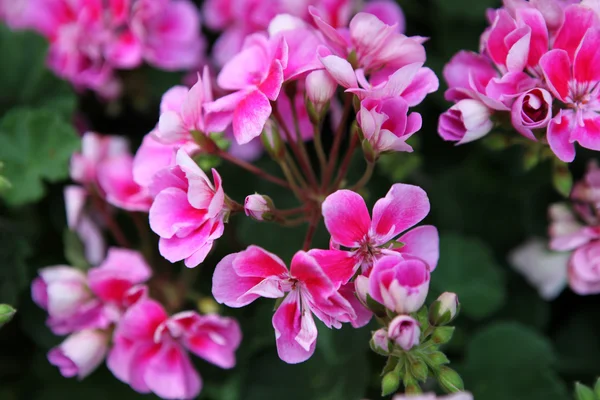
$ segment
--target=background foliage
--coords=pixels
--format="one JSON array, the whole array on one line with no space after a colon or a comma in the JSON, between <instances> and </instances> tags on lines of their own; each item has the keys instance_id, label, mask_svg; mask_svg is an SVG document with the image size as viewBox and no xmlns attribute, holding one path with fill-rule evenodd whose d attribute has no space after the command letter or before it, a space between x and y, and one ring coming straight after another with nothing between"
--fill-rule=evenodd
<instances>
[{"instance_id":1,"label":"background foliage","mask_svg":"<svg viewBox=\"0 0 600 400\"><path fill-rule=\"evenodd\" d=\"M416 138L417 153L384 157L365 195L370 203L384 194L391 182L403 181L423 186L429 195L433 209L427 221L441 230L441 262L432 276L431 297L445 290L456 291L463 305L455 336L447 349L453 365L463 376L466 388L479 400L513 399L556 400L569 398L575 379L591 384L600 371L600 321L597 317L598 298L578 297L568 290L552 303L545 303L529 285L507 265L506 254L530 236L545 236L547 204L560 198L552 187L549 162L526 171L520 149L490 150L482 141L458 147L442 141L436 133L437 117L448 105L443 99L443 87L420 107L425 126ZM15 319L0 331L0 400L146 399L112 377L104 367L81 383L63 378L44 358L48 349L60 341L44 325L45 314L31 302L28 287L38 268L67 262L63 246L73 246L72 241L62 242L66 226L61 192L68 174L66 161L79 143L72 123L83 116L97 132L127 135L135 146L157 121L160 96L170 86L179 82L181 75L144 68L126 74L126 96L120 103L102 104L90 94L75 94L67 84L54 77L44 66L46 48L43 40L30 33L13 33L0 26L0 53L3 59L0 80L0 159L6 163L0 174L13 185L4 194L5 203L0 208L0 303L14 304L19 311ZM224 372L198 360L205 384L202 399L242 400L275 399L357 400L365 397L379 399L378 375L384 359L368 350L369 326L361 330L345 328L340 331L320 330L317 354L303 365L284 365L276 356L271 322L271 303L259 302L241 311L222 310L239 318L245 335L236 369ZM476 49L483 28L485 8L500 6L496 0L405 0L400 2L408 18L408 33L427 36L428 64L440 75L444 64L459 49ZM229 230L200 270L197 291L209 295L211 270L222 255L254 242L289 259L302 242L303 231L256 223L248 219L234 219ZM270 194L283 207L286 201L274 187L222 164L220 168L228 195L239 200L252 191ZM580 150L571 170L578 180L585 165L594 154ZM314 242L317 247L326 247L327 237L322 226ZM351 180L360 173L363 161L357 156Z\"/></svg>"}]
</instances>

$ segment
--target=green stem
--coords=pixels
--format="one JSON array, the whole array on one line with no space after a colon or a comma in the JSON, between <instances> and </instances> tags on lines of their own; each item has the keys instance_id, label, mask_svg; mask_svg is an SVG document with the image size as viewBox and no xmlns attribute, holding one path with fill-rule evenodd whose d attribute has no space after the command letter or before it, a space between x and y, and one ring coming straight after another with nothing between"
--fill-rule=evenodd
<instances>
[{"instance_id":1,"label":"green stem","mask_svg":"<svg viewBox=\"0 0 600 400\"><path fill-rule=\"evenodd\" d=\"M248 171L264 179L281 186L286 188L290 188L289 184L284 180L273 175L245 161L240 159L221 149L217 149L216 153L219 157Z\"/></svg>"},{"instance_id":2,"label":"green stem","mask_svg":"<svg viewBox=\"0 0 600 400\"><path fill-rule=\"evenodd\" d=\"M344 158L340 167L338 173L334 182L330 189L334 191L339 188L340 184L347 174L351 159L354 152L358 144L359 138L358 140L358 135L354 134L351 139L351 141Z\"/></svg>"},{"instance_id":3,"label":"green stem","mask_svg":"<svg viewBox=\"0 0 600 400\"><path fill-rule=\"evenodd\" d=\"M348 119L352 110L352 104L353 94L346 94L343 114L335 134L334 141L329 156L327 168L322 182L321 191L324 192L328 185L333 173L337 161L339 150L341 145L342 137L347 125Z\"/></svg>"},{"instance_id":4,"label":"green stem","mask_svg":"<svg viewBox=\"0 0 600 400\"><path fill-rule=\"evenodd\" d=\"M321 182L323 182L325 175L325 171L327 167L327 161L325 152L323 147L321 131L322 127L322 124L314 124L313 127L314 128L313 139L318 158L319 162L320 169L321 175Z\"/></svg>"},{"instance_id":5,"label":"green stem","mask_svg":"<svg viewBox=\"0 0 600 400\"><path fill-rule=\"evenodd\" d=\"M350 190L357 191L363 188L368 182L372 176L374 170L375 164L374 162L367 162L367 167L363 175L350 189Z\"/></svg>"}]
</instances>

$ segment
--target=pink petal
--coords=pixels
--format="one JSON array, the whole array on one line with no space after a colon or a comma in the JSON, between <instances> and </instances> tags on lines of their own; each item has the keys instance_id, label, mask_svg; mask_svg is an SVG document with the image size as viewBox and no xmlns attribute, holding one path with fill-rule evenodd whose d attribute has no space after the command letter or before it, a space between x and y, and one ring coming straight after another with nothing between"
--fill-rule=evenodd
<instances>
[{"instance_id":1,"label":"pink petal","mask_svg":"<svg viewBox=\"0 0 600 400\"><path fill-rule=\"evenodd\" d=\"M156 301L148 299L144 299L131 306L124 314L116 329L116 334L121 335L128 339L135 341L153 341L157 329L168 317L163 307Z\"/></svg>"},{"instance_id":2,"label":"pink petal","mask_svg":"<svg viewBox=\"0 0 600 400\"><path fill-rule=\"evenodd\" d=\"M149 187L156 173L163 169L172 165L174 160L175 152L173 146L163 144L156 140L151 132L144 137L141 145L134 156L133 165L133 180L139 185L145 187Z\"/></svg>"},{"instance_id":3,"label":"pink petal","mask_svg":"<svg viewBox=\"0 0 600 400\"><path fill-rule=\"evenodd\" d=\"M351 325L355 328L359 328L367 325L370 321L373 315L373 313L362 304L358 299L355 293L354 287L354 283L348 283L340 288L339 292L349 303L354 310L356 318L350 321Z\"/></svg>"},{"instance_id":4,"label":"pink petal","mask_svg":"<svg viewBox=\"0 0 600 400\"><path fill-rule=\"evenodd\" d=\"M568 55L566 51L557 49L558 50L552 50L545 54L540 60L540 67L541 67L548 85L553 94L558 97L561 101L565 102L569 94L569 84L571 80L571 64Z\"/></svg>"},{"instance_id":5,"label":"pink petal","mask_svg":"<svg viewBox=\"0 0 600 400\"><path fill-rule=\"evenodd\" d=\"M162 349L161 344L150 341L145 341L134 345L130 360L129 361L129 380L127 383L136 391L142 393L149 393L151 390L145 376L149 365Z\"/></svg>"},{"instance_id":6,"label":"pink petal","mask_svg":"<svg viewBox=\"0 0 600 400\"><path fill-rule=\"evenodd\" d=\"M271 60L268 53L268 49L262 47L258 45L254 45L244 49L225 64L218 76L217 82L220 87L227 90L239 90L253 87L261 83L262 79L266 77L270 68Z\"/></svg>"},{"instance_id":7,"label":"pink petal","mask_svg":"<svg viewBox=\"0 0 600 400\"><path fill-rule=\"evenodd\" d=\"M418 105L423 101L427 94L437 91L439 87L439 81L435 73L430 68L420 68L410 84L403 90L401 95L411 107Z\"/></svg>"},{"instance_id":8,"label":"pink petal","mask_svg":"<svg viewBox=\"0 0 600 400\"><path fill-rule=\"evenodd\" d=\"M594 113L584 114L583 125L576 123L570 137L570 141L577 141L582 147L597 151L600 151L600 116Z\"/></svg>"},{"instance_id":9,"label":"pink petal","mask_svg":"<svg viewBox=\"0 0 600 400\"><path fill-rule=\"evenodd\" d=\"M309 255L315 258L323 271L337 287L346 283L350 280L360 265L360 262L349 252L338 250L325 250L313 249L308 252Z\"/></svg>"},{"instance_id":10,"label":"pink petal","mask_svg":"<svg viewBox=\"0 0 600 400\"><path fill-rule=\"evenodd\" d=\"M112 348L111 348L107 358L107 366L116 378L126 383L130 383L131 367L131 360L136 349L136 345L134 341L126 338L120 335L114 335L112 342Z\"/></svg>"},{"instance_id":11,"label":"pink petal","mask_svg":"<svg viewBox=\"0 0 600 400\"><path fill-rule=\"evenodd\" d=\"M159 241L159 251L162 256L172 263L183 260L193 255L197 251L202 249L207 243L214 225L214 221L206 221L194 231L183 237L174 236L170 238L161 238Z\"/></svg>"},{"instance_id":12,"label":"pink petal","mask_svg":"<svg viewBox=\"0 0 600 400\"><path fill-rule=\"evenodd\" d=\"M186 336L185 344L188 349L196 355L222 368L231 368L235 366L235 353L241 341L242 335L239 325L234 319L222 317L217 315L206 315L204 316L199 316L193 327Z\"/></svg>"},{"instance_id":13,"label":"pink petal","mask_svg":"<svg viewBox=\"0 0 600 400\"><path fill-rule=\"evenodd\" d=\"M266 122L271 114L272 110L269 100L261 91L252 91L243 99L238 104L233 115L233 129L234 135L238 144L244 144L249 142L254 138L260 136Z\"/></svg>"},{"instance_id":14,"label":"pink petal","mask_svg":"<svg viewBox=\"0 0 600 400\"><path fill-rule=\"evenodd\" d=\"M273 101L277 99L284 80L284 75L283 68L281 64L280 60L273 60L265 80L257 88L268 98Z\"/></svg>"},{"instance_id":15,"label":"pink petal","mask_svg":"<svg viewBox=\"0 0 600 400\"><path fill-rule=\"evenodd\" d=\"M314 352L318 333L312 314L309 310L304 310L299 296L298 291L292 291L280 305L273 316L272 323L275 330L276 344L279 357L285 362L292 364L303 362L310 358Z\"/></svg>"},{"instance_id":16,"label":"pink petal","mask_svg":"<svg viewBox=\"0 0 600 400\"><path fill-rule=\"evenodd\" d=\"M571 133L573 130L576 123L574 113L571 111L566 111L560 110L556 117L551 120L548 126L547 133L547 137L548 143L551 149L562 162L572 162L575 157L575 147L571 140Z\"/></svg>"},{"instance_id":17,"label":"pink petal","mask_svg":"<svg viewBox=\"0 0 600 400\"><path fill-rule=\"evenodd\" d=\"M284 262L274 254L267 251L257 246L249 246L233 263L236 274L242 277L259 277L263 278L274 277L283 277L287 276L288 272Z\"/></svg>"},{"instance_id":18,"label":"pink petal","mask_svg":"<svg viewBox=\"0 0 600 400\"><path fill-rule=\"evenodd\" d=\"M517 11L517 21L528 26L531 30L531 35L527 65L533 68L537 67L537 65L540 59L548 50L549 43L548 32L544 18L540 11L534 8L522 8Z\"/></svg>"},{"instance_id":19,"label":"pink petal","mask_svg":"<svg viewBox=\"0 0 600 400\"><path fill-rule=\"evenodd\" d=\"M184 86L175 86L166 91L162 97L160 105L160 113L162 114L170 111L174 112L178 114L181 112L182 106L188 94L189 89Z\"/></svg>"},{"instance_id":20,"label":"pink petal","mask_svg":"<svg viewBox=\"0 0 600 400\"><path fill-rule=\"evenodd\" d=\"M167 188L159 193L154 200L149 213L149 221L151 229L158 235L164 238L170 238L176 235L184 235L188 234L202 225L206 219L206 210L200 210L195 208L189 203L187 194L183 191L177 188Z\"/></svg>"},{"instance_id":21,"label":"pink petal","mask_svg":"<svg viewBox=\"0 0 600 400\"><path fill-rule=\"evenodd\" d=\"M351 247L358 247L360 242L364 240L369 230L371 220L363 198L355 192L348 190L338 190L327 197L322 204L322 212L325 224L334 241L342 246Z\"/></svg>"},{"instance_id":22,"label":"pink petal","mask_svg":"<svg viewBox=\"0 0 600 400\"><path fill-rule=\"evenodd\" d=\"M342 86L346 88L357 88L358 84L356 79L356 75L350 63L346 60L334 55L329 55L324 57L320 57L320 59L325 68L334 79Z\"/></svg>"},{"instance_id":23,"label":"pink petal","mask_svg":"<svg viewBox=\"0 0 600 400\"><path fill-rule=\"evenodd\" d=\"M516 24L512 17L508 13L507 11L500 9L496 14L496 18L489 32L486 45L487 45L487 51L494 62L499 65L505 65L509 49L505 43L505 39L512 31L516 29Z\"/></svg>"},{"instance_id":24,"label":"pink petal","mask_svg":"<svg viewBox=\"0 0 600 400\"><path fill-rule=\"evenodd\" d=\"M600 62L600 53L598 49L600 45L600 28L592 28L587 31L579 47L576 52L573 67L573 73L575 81L583 84L600 80L600 70L597 68Z\"/></svg>"},{"instance_id":25,"label":"pink petal","mask_svg":"<svg viewBox=\"0 0 600 400\"><path fill-rule=\"evenodd\" d=\"M106 57L116 68L125 69L134 69L142 63L143 45L138 37L130 30L124 30L109 41L106 50Z\"/></svg>"},{"instance_id":26,"label":"pink petal","mask_svg":"<svg viewBox=\"0 0 600 400\"><path fill-rule=\"evenodd\" d=\"M506 44L510 48L506 60L506 66L510 72L518 72L523 70L526 66L528 61L531 36L531 29L526 26L517 29L509 34L505 39Z\"/></svg>"},{"instance_id":27,"label":"pink petal","mask_svg":"<svg viewBox=\"0 0 600 400\"><path fill-rule=\"evenodd\" d=\"M200 376L192 364L188 355L182 347L175 342L169 342L162 345L160 350L149 362L146 370L144 374L144 379L150 390L160 397L167 399L191 399L196 397L199 393L202 386L202 382Z\"/></svg>"},{"instance_id":28,"label":"pink petal","mask_svg":"<svg viewBox=\"0 0 600 400\"><path fill-rule=\"evenodd\" d=\"M417 186L402 184L394 184L388 192L385 197L376 202L373 209L373 219L370 230L377 238L378 244L383 244L395 237L401 232L413 226L422 220L429 213L430 207L429 200L424 190Z\"/></svg>"},{"instance_id":29,"label":"pink petal","mask_svg":"<svg viewBox=\"0 0 600 400\"><path fill-rule=\"evenodd\" d=\"M583 6L577 5L571 5L565 9L565 20L556 37L553 48L565 50L570 60L574 60L575 53L588 29L598 22L598 18L595 14L593 10Z\"/></svg>"},{"instance_id":30,"label":"pink petal","mask_svg":"<svg viewBox=\"0 0 600 400\"><path fill-rule=\"evenodd\" d=\"M437 229L433 226L429 225L425 225L414 228L397 239L397 241L405 244L397 250L399 253L414 256L420 258L428 264L430 271L435 270L439 257L439 235Z\"/></svg>"}]
</instances>

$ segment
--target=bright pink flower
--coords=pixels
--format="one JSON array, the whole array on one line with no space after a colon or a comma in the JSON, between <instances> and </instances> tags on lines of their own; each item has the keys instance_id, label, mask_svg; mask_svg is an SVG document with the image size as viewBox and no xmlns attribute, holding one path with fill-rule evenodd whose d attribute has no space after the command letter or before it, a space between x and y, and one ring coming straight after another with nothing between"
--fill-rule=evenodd
<instances>
[{"instance_id":1,"label":"bright pink flower","mask_svg":"<svg viewBox=\"0 0 600 400\"><path fill-rule=\"evenodd\" d=\"M225 196L221 183L221 178L216 170L212 170L214 184L184 150L180 149L176 157L176 166L169 169L156 180L153 191L158 192L150 209L150 228L161 237L159 243L159 250L162 256L172 262L184 260L187 267L194 267L203 262L211 249L214 241L222 235L224 227L224 217L228 210L225 204Z\"/></svg>"},{"instance_id":2,"label":"bright pink flower","mask_svg":"<svg viewBox=\"0 0 600 400\"><path fill-rule=\"evenodd\" d=\"M48 359L51 364L59 368L62 375L67 378L76 377L80 380L84 378L94 371L103 361L108 351L109 333L97 330L83 330L72 334L57 347L53 348L48 354Z\"/></svg>"},{"instance_id":3,"label":"bright pink flower","mask_svg":"<svg viewBox=\"0 0 600 400\"><path fill-rule=\"evenodd\" d=\"M600 117L597 113L600 109L599 91L597 84L600 80L600 73L596 67L600 59L597 48L600 43L600 26L596 14L590 9L576 5L566 8L565 21L556 38L554 49L543 55L539 63L550 90L558 99L567 105L568 109L561 110L550 122L547 132L548 144L560 160L571 163L575 156L574 142L578 142L581 146L594 150L600 150Z\"/></svg>"},{"instance_id":4,"label":"bright pink flower","mask_svg":"<svg viewBox=\"0 0 600 400\"><path fill-rule=\"evenodd\" d=\"M384 255L399 253L407 256L420 258L429 264L430 270L434 270L439 256L438 235L434 227L420 227L421 230L410 231L395 239L402 232L410 228L419 222L428 214L430 207L426 193L420 187L404 184L394 184L385 197L375 203L372 220L361 196L349 190L339 190L328 196L322 204L322 210L325 224L331 236L332 243L336 246L342 246L349 250L316 250L310 251L334 282L344 284L353 276L359 266L365 271L369 271L375 260ZM393 249L393 242L404 243L399 248Z\"/></svg>"},{"instance_id":5,"label":"bright pink flower","mask_svg":"<svg viewBox=\"0 0 600 400\"><path fill-rule=\"evenodd\" d=\"M241 342L241 333L238 325L234 320L213 315L201 316L193 312L184 312L169 317L160 304L152 300L142 300L128 309L115 330L114 343L107 360L107 365L114 375L140 393L154 393L161 398L170 399L191 399L198 395L202 386L201 378L192 364L186 349L206 360L223 368L232 368L235 364L235 351Z\"/></svg>"},{"instance_id":6,"label":"bright pink flower","mask_svg":"<svg viewBox=\"0 0 600 400\"><path fill-rule=\"evenodd\" d=\"M88 210L86 210L86 202L88 195L87 191L83 188L75 185L71 185L64 188L64 194L67 222L69 229L77 233L84 246L86 260L93 265L99 263L104 259L106 250L106 244L100 228Z\"/></svg>"},{"instance_id":7,"label":"bright pink flower","mask_svg":"<svg viewBox=\"0 0 600 400\"><path fill-rule=\"evenodd\" d=\"M198 74L198 81L189 90L183 86L175 86L164 94L161 103L161 114L157 130L154 131L156 138L165 143L186 143L194 140L192 132L196 131L202 134L207 134L224 131L229 121L224 121L204 111L203 105L213 101L210 75L208 67L204 67L202 78Z\"/></svg>"},{"instance_id":8,"label":"bright pink flower","mask_svg":"<svg viewBox=\"0 0 600 400\"><path fill-rule=\"evenodd\" d=\"M83 135L82 142L82 149L80 153L74 153L71 158L70 173L72 179L77 182L86 185L96 181L98 165L108 158L117 157L128 154L129 148L128 142L125 138L117 136L103 136L93 132L87 132Z\"/></svg>"},{"instance_id":9,"label":"bright pink flower","mask_svg":"<svg viewBox=\"0 0 600 400\"><path fill-rule=\"evenodd\" d=\"M548 124L552 116L552 96L547 90L540 88L536 88L524 93L516 99L512 106L511 115L511 120L515 129L524 136L535 141L536 139L531 129L536 129L545 128Z\"/></svg>"},{"instance_id":10,"label":"bright pink flower","mask_svg":"<svg viewBox=\"0 0 600 400\"><path fill-rule=\"evenodd\" d=\"M404 14L401 8L395 1L385 0L376 0L367 2L362 10L363 12L373 14L381 21L388 25L396 27L397 32L404 34L406 22Z\"/></svg>"},{"instance_id":11,"label":"bright pink flower","mask_svg":"<svg viewBox=\"0 0 600 400\"><path fill-rule=\"evenodd\" d=\"M388 328L388 337L405 351L408 351L412 348L420 343L420 332L421 334L419 323L412 317L405 315L399 315L392 320Z\"/></svg>"},{"instance_id":12,"label":"bright pink flower","mask_svg":"<svg viewBox=\"0 0 600 400\"><path fill-rule=\"evenodd\" d=\"M389 310L399 313L411 313L419 310L424 303L428 292L430 277L430 273L428 265L420 259L407 259L397 256L387 256L377 260L369 277L369 293L372 298L385 306Z\"/></svg>"},{"instance_id":13,"label":"bright pink flower","mask_svg":"<svg viewBox=\"0 0 600 400\"><path fill-rule=\"evenodd\" d=\"M485 94L485 89L492 78L497 78L499 75L488 57L471 52L463 50L454 55L450 61L444 66L443 75L448 85L448 89L445 93L445 98L449 101L458 101L467 98L477 99L480 94Z\"/></svg>"},{"instance_id":14,"label":"bright pink flower","mask_svg":"<svg viewBox=\"0 0 600 400\"><path fill-rule=\"evenodd\" d=\"M377 153L388 151L405 151L412 152L412 147L405 142L410 136L421 128L422 122L421 117L419 113L412 113L408 114L408 104L400 97L377 100L373 99L366 99L361 102L361 108L357 116L357 120L365 137Z\"/></svg>"},{"instance_id":15,"label":"bright pink flower","mask_svg":"<svg viewBox=\"0 0 600 400\"><path fill-rule=\"evenodd\" d=\"M106 159L99 164L97 170L97 176L98 184L104 193L107 202L117 207L130 211L140 211L147 212L150 208L152 200L147 189L139 185L134 181L133 172L133 157L129 154L124 154L119 156Z\"/></svg>"},{"instance_id":16,"label":"bright pink flower","mask_svg":"<svg viewBox=\"0 0 600 400\"><path fill-rule=\"evenodd\" d=\"M458 145L473 141L482 137L489 133L493 127L493 123L490 118L492 111L484 104L476 100L468 99L464 99L455 104L447 111L440 116L438 127L438 131L443 140L456 141Z\"/></svg>"},{"instance_id":17,"label":"bright pink flower","mask_svg":"<svg viewBox=\"0 0 600 400\"><path fill-rule=\"evenodd\" d=\"M581 295L587 295L600 293L600 241L596 240L576 249L573 253L569 261L568 268L568 278L571 289L575 292Z\"/></svg>"},{"instance_id":18,"label":"bright pink flower","mask_svg":"<svg viewBox=\"0 0 600 400\"><path fill-rule=\"evenodd\" d=\"M356 319L355 312L349 302L338 292L338 288L329 278L314 258L308 253L300 251L293 258L289 271L278 257L256 246L250 246L247 250L226 256L217 266L213 278L213 294L216 300L231 307L243 307L260 297L275 298L282 297L289 292L273 316L273 324L278 352L281 359L288 363L300 363L311 357L315 349L318 332L313 318L313 313L328 327L341 328L341 322L349 322Z\"/></svg>"},{"instance_id":19,"label":"bright pink flower","mask_svg":"<svg viewBox=\"0 0 600 400\"><path fill-rule=\"evenodd\" d=\"M246 38L244 48L223 67L217 79L220 87L227 90L234 90L235 92L206 105L206 111L215 113L225 120L230 120L233 124L233 133L238 143L243 144L260 135L272 110L270 102L277 99L284 80L284 71L287 67L288 57L288 45L282 37L270 40L259 34L254 34Z\"/></svg>"}]
</instances>

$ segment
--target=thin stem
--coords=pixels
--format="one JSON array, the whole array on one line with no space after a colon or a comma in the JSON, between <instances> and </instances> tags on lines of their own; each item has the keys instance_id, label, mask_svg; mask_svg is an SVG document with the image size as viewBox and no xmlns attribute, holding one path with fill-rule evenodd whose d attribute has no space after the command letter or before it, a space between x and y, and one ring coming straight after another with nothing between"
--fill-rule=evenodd
<instances>
[{"instance_id":1,"label":"thin stem","mask_svg":"<svg viewBox=\"0 0 600 400\"><path fill-rule=\"evenodd\" d=\"M296 219L282 220L280 223L279 221L280 225L287 227L295 227L303 224L307 222L307 220L305 216L301 216L303 217L294 218Z\"/></svg>"},{"instance_id":2,"label":"thin stem","mask_svg":"<svg viewBox=\"0 0 600 400\"><path fill-rule=\"evenodd\" d=\"M303 141L302 135L299 124L299 118L298 120L297 110L294 103L294 96L290 96L290 101L295 132L296 134L296 142L300 151L301 155L308 166L310 171L311 176L314 177L315 184L317 180L316 175L310 161L304 140ZM318 184L315 185L318 187Z\"/></svg>"},{"instance_id":3,"label":"thin stem","mask_svg":"<svg viewBox=\"0 0 600 400\"><path fill-rule=\"evenodd\" d=\"M285 124L285 121L275 107L273 107L273 115L281 127L284 132L287 142L295 156L305 176L310 183L310 184L317 188L318 186L314 172L310 166L303 157L301 151L298 147L296 142L294 141L291 133Z\"/></svg>"},{"instance_id":4,"label":"thin stem","mask_svg":"<svg viewBox=\"0 0 600 400\"><path fill-rule=\"evenodd\" d=\"M333 174L334 169L336 164L339 151L341 144L343 133L346 128L349 116L352 110L352 104L353 94L347 94L345 99L344 108L343 114L339 125L335 135L334 141L331 149L327 167L321 187L322 191L326 189Z\"/></svg>"},{"instance_id":5,"label":"thin stem","mask_svg":"<svg viewBox=\"0 0 600 400\"><path fill-rule=\"evenodd\" d=\"M348 171L349 166L354 152L358 144L358 136L359 135L355 134L351 136L351 141L347 150L344 158L338 170L338 173L334 182L330 189L334 191L339 188L342 181L345 177Z\"/></svg>"},{"instance_id":6,"label":"thin stem","mask_svg":"<svg viewBox=\"0 0 600 400\"><path fill-rule=\"evenodd\" d=\"M282 160L278 162L280 166L284 175L289 183L289 186L293 192L296 197L302 202L304 198L302 190L298 186L292 173L291 172L289 167L287 163L283 160Z\"/></svg>"},{"instance_id":7,"label":"thin stem","mask_svg":"<svg viewBox=\"0 0 600 400\"><path fill-rule=\"evenodd\" d=\"M314 212L316 213L313 213L309 221L309 225L307 233L305 237L303 245L303 249L304 251L308 251L309 250L315 233L316 233L316 229L320 218L320 213L318 212Z\"/></svg>"},{"instance_id":8,"label":"thin stem","mask_svg":"<svg viewBox=\"0 0 600 400\"><path fill-rule=\"evenodd\" d=\"M303 188L307 188L308 187L306 182L303 177L296 163L292 157L286 149L285 156L285 160L284 160L287 164L292 174L295 178L297 181L299 186Z\"/></svg>"},{"instance_id":9,"label":"thin stem","mask_svg":"<svg viewBox=\"0 0 600 400\"><path fill-rule=\"evenodd\" d=\"M327 165L326 155L323 147L322 140L321 129L322 131L322 123L312 125L314 129L313 139L318 158L319 162L320 169L321 175L321 182L324 182L325 172Z\"/></svg>"},{"instance_id":10,"label":"thin stem","mask_svg":"<svg viewBox=\"0 0 600 400\"><path fill-rule=\"evenodd\" d=\"M279 210L274 210L274 213L280 216L287 216L306 212L309 208L306 206L299 206L301 207L296 207L291 209Z\"/></svg>"},{"instance_id":11,"label":"thin stem","mask_svg":"<svg viewBox=\"0 0 600 400\"><path fill-rule=\"evenodd\" d=\"M374 162L367 162L367 167L363 175L350 189L350 190L357 191L363 188L370 179L372 176L374 170L375 164Z\"/></svg>"},{"instance_id":12,"label":"thin stem","mask_svg":"<svg viewBox=\"0 0 600 400\"><path fill-rule=\"evenodd\" d=\"M221 149L217 149L216 154L223 159L236 165L247 170L252 173L264 179L281 186L286 188L290 188L290 185L286 181L271 174L245 161L240 159Z\"/></svg>"},{"instance_id":13,"label":"thin stem","mask_svg":"<svg viewBox=\"0 0 600 400\"><path fill-rule=\"evenodd\" d=\"M120 247L131 248L131 244L124 234L119 226L114 219L110 211L107 207L108 204L103 201L99 196L96 190L96 193L92 194L92 200L96 209L101 213L105 223L109 231L117 243Z\"/></svg>"}]
</instances>

